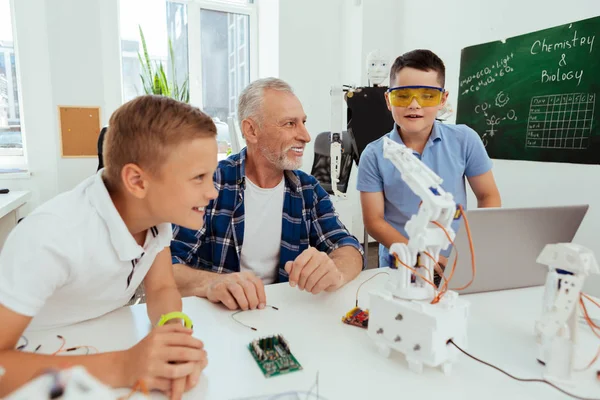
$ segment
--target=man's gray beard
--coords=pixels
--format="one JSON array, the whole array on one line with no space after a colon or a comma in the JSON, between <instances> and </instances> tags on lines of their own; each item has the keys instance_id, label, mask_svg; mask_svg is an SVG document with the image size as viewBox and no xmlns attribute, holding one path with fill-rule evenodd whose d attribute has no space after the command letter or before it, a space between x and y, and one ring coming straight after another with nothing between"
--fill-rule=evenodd
<instances>
[{"instance_id":1,"label":"man's gray beard","mask_svg":"<svg viewBox=\"0 0 600 400\"><path fill-rule=\"evenodd\" d=\"M290 150L289 149L285 152L281 153L274 153L270 151L265 147L261 147L261 152L266 159L276 166L282 170L296 170L301 168L302 164L302 159L295 163L289 159L285 153Z\"/></svg>"}]
</instances>

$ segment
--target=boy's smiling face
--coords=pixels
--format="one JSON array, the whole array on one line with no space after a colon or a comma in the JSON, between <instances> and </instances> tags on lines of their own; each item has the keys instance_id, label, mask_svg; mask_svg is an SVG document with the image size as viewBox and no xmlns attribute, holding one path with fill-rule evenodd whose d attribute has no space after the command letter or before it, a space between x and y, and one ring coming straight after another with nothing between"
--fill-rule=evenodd
<instances>
[{"instance_id":1,"label":"boy's smiling face","mask_svg":"<svg viewBox=\"0 0 600 400\"><path fill-rule=\"evenodd\" d=\"M168 222L188 228L198 230L202 228L204 221L204 208L213 199L217 197L218 193L214 186L213 176L217 165L217 143L215 137L205 137L183 142L169 150L160 172L157 176L149 176L146 199L151 214L164 222Z\"/></svg>"},{"instance_id":2,"label":"boy's smiling face","mask_svg":"<svg viewBox=\"0 0 600 400\"><path fill-rule=\"evenodd\" d=\"M401 130L402 134L409 135L429 135L439 110L443 107L447 100L448 92L443 92L440 104L436 106L426 107L421 107L415 98L407 107L396 107L391 105L388 92L385 95L388 108L392 113L394 120ZM418 69L408 67L404 67L397 73L393 82L390 82L390 87L409 86L423 86L442 87L439 77L438 72L434 70L423 71Z\"/></svg>"}]
</instances>

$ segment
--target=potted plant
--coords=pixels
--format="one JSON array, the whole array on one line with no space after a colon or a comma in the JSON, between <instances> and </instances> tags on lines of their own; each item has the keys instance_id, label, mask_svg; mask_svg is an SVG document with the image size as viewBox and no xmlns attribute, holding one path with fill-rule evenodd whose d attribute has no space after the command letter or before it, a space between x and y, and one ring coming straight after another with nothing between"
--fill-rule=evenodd
<instances>
[{"instance_id":1,"label":"potted plant","mask_svg":"<svg viewBox=\"0 0 600 400\"><path fill-rule=\"evenodd\" d=\"M141 71L140 75L144 92L146 94L164 95L186 103L189 103L189 79L187 76L180 86L176 79L176 73L174 53L170 37L168 40L169 51L171 66L170 70L171 74L171 79L169 80L163 66L162 62L156 62L152 63L148 53L145 38L141 26L139 26L140 37L141 39L143 54L138 53L138 57L140 62Z\"/></svg>"}]
</instances>

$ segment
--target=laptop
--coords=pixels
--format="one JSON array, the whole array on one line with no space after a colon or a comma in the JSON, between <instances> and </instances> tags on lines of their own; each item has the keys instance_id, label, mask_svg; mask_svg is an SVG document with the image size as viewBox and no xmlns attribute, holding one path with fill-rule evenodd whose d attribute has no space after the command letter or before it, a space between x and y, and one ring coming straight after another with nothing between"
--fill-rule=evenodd
<instances>
[{"instance_id":1,"label":"laptop","mask_svg":"<svg viewBox=\"0 0 600 400\"><path fill-rule=\"evenodd\" d=\"M587 204L566 206L539 207L533 208L491 208L470 210L466 212L474 246L476 273L475 280L467 289L461 290L460 294L484 292L544 285L548 270L547 266L537 263L536 259L546 244L557 243L568 243L572 241L589 207ZM448 276L457 248L459 256L456 269L450 284L451 289L462 287L470 281L472 275L471 260L468 238L463 219L455 239L455 244L444 275Z\"/></svg>"}]
</instances>

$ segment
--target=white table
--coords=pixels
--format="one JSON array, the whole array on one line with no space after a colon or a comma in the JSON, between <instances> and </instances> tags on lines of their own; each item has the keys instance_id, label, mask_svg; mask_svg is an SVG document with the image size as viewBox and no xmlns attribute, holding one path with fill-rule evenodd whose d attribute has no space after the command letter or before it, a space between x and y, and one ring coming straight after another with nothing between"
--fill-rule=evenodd
<instances>
[{"instance_id":1,"label":"white table","mask_svg":"<svg viewBox=\"0 0 600 400\"><path fill-rule=\"evenodd\" d=\"M2 247L9 233L17 225L17 209L25 204L29 199L32 194L28 191L11 191L6 194L0 194L0 248Z\"/></svg>"},{"instance_id":2,"label":"white table","mask_svg":"<svg viewBox=\"0 0 600 400\"><path fill-rule=\"evenodd\" d=\"M444 376L440 370L426 368L421 376L410 372L403 355L393 352L389 359L382 358L363 329L343 324L340 317L354 306L356 288L360 283L380 270L368 270L338 292L314 296L282 284L267 286L267 302L280 308L246 312L237 315L240 320L258 328L255 332L235 322L224 308L199 298L184 298L184 310L193 319L195 330L194 335L204 341L209 357L209 364L198 386L187 394L188 399L218 399L257 398L298 399L292 396L267 396L294 390L305 392L310 389L319 373L319 393L322 399L462 399L564 399L569 398L543 384L518 382L461 354L450 377ZM469 321L469 352L520 377L541 378L543 370L536 360L536 349L533 333L533 323L541 308L542 287L464 296L471 302L471 315ZM54 331L26 333L32 347L42 343L41 352L53 352L59 344L54 334L63 334L68 346L93 345L104 351L127 349L146 335L150 328L144 304L118 310L101 318ZM264 377L246 347L252 339L282 332L288 341L292 352L303 366L304 370L270 378ZM600 369L599 361L589 371L576 374L577 385L565 389L581 396L600 398L600 383L594 379L595 369ZM589 362L600 344L588 327L582 325L577 366ZM382 286L387 279L387 275L379 275L362 286L358 305L366 308L369 290ZM593 317L597 318L600 313L593 309ZM158 394L153 394L153 398L164 398Z\"/></svg>"}]
</instances>

